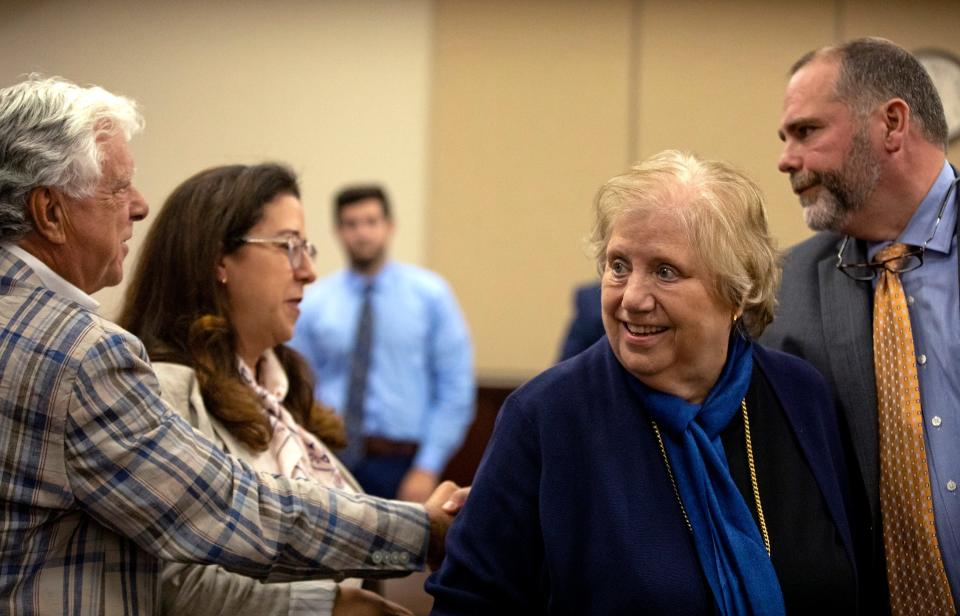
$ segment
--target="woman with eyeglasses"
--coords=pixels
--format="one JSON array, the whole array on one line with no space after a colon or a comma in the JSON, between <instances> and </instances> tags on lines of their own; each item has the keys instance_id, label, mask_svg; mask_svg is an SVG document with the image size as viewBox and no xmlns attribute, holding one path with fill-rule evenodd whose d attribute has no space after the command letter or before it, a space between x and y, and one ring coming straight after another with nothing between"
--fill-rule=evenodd
<instances>
[{"instance_id":1,"label":"woman with eyeglasses","mask_svg":"<svg viewBox=\"0 0 960 616\"><path fill-rule=\"evenodd\" d=\"M338 416L314 402L312 376L301 357L283 344L291 338L305 286L316 278L312 260L317 250L305 239L304 215L295 174L282 165L266 164L249 166L233 165L208 169L186 180L171 193L149 231L118 322L145 342L165 399L199 431L258 471L319 482L348 491L362 491L329 448L345 444L344 428ZM322 581L267 584L214 567L168 563L162 574L162 609L169 614L285 615L290 614L411 614L407 610L359 587L359 583Z\"/></svg>"}]
</instances>

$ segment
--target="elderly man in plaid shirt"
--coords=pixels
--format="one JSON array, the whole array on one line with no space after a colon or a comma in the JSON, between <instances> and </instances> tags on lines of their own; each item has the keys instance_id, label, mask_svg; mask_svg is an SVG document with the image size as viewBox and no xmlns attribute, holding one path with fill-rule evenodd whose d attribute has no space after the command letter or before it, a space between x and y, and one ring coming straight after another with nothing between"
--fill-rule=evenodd
<instances>
[{"instance_id":1,"label":"elderly man in plaid shirt","mask_svg":"<svg viewBox=\"0 0 960 616\"><path fill-rule=\"evenodd\" d=\"M97 87L82 88L60 79L31 79L0 91L0 614L154 614L158 607L158 565L161 560L215 564L266 581L362 575L388 561L398 573L421 568L430 549L432 559L442 554L442 535L457 504L447 500L455 486L442 485L425 507L336 492L314 484L256 473L202 438L161 401L155 377L139 340L99 315L91 293L120 281L133 223L146 217L149 207L132 183L134 164L126 142L143 125L133 102Z\"/></svg>"}]
</instances>

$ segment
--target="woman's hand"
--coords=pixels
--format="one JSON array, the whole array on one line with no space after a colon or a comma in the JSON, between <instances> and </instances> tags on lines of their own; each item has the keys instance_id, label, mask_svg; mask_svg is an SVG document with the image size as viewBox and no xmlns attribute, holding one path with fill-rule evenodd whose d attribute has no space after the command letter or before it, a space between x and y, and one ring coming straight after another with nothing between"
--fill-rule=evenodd
<instances>
[{"instance_id":1,"label":"woman's hand","mask_svg":"<svg viewBox=\"0 0 960 616\"><path fill-rule=\"evenodd\" d=\"M375 593L358 588L348 587L340 587L332 612L332 616L415 616L412 612L400 605L387 600Z\"/></svg>"},{"instance_id":2,"label":"woman's hand","mask_svg":"<svg viewBox=\"0 0 960 616\"><path fill-rule=\"evenodd\" d=\"M424 504L430 523L430 535L427 559L428 566L433 570L438 569L445 555L445 537L454 516L464 506L471 487L461 488L451 481L443 481L433 492Z\"/></svg>"}]
</instances>

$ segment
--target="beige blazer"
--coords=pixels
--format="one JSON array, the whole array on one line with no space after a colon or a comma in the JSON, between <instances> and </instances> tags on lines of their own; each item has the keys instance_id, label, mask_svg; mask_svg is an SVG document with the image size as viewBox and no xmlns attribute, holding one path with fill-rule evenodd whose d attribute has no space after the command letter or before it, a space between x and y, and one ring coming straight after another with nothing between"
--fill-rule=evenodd
<instances>
[{"instance_id":1,"label":"beige blazer","mask_svg":"<svg viewBox=\"0 0 960 616\"><path fill-rule=\"evenodd\" d=\"M330 615L337 592L337 583L328 580L265 584L251 578L229 572L222 567L165 563L161 575L161 605L163 614L229 614L233 616L284 616L304 614ZM269 472L275 465L268 452L253 452L234 437L224 425L206 410L194 369L180 364L157 362L153 366L160 384L162 398L198 431L218 445L227 453L247 463L256 471ZM362 492L360 485L336 457L330 456L349 486L356 492ZM345 580L344 584L359 585L359 580Z\"/></svg>"}]
</instances>

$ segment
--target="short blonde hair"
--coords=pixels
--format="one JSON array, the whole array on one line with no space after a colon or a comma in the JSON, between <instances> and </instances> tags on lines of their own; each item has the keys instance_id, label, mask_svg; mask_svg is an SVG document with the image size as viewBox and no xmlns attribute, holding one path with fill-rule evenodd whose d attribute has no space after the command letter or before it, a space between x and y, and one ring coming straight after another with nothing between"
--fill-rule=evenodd
<instances>
[{"instance_id":1,"label":"short blonde hair","mask_svg":"<svg viewBox=\"0 0 960 616\"><path fill-rule=\"evenodd\" d=\"M702 159L695 155L668 149L634 166L630 170L611 179L600 188L595 199L595 220L590 241L601 275L604 269L606 249L614 226L623 214L667 209L677 213L691 243L713 278L715 291L719 297L742 312L742 326L747 334L757 337L772 320L781 273L779 253L768 230L763 197L759 187L743 173L723 162Z\"/></svg>"}]
</instances>

